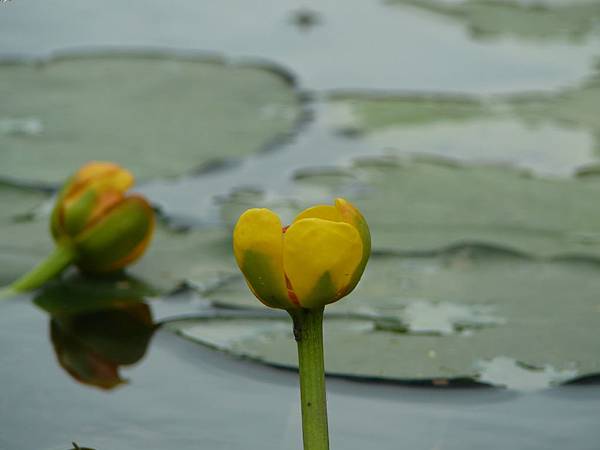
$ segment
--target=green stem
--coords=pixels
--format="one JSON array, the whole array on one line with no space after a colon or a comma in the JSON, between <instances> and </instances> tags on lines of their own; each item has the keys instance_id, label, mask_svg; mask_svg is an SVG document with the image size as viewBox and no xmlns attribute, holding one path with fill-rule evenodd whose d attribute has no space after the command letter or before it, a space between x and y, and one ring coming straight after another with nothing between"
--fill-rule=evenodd
<instances>
[{"instance_id":1,"label":"green stem","mask_svg":"<svg viewBox=\"0 0 600 450\"><path fill-rule=\"evenodd\" d=\"M318 309L304 309L296 311L290 311L294 324L294 335L297 341L299 364L302 420L304 450L329 450L329 445L324 367L323 336L322 330L323 316L323 308Z\"/></svg>"},{"instance_id":2,"label":"green stem","mask_svg":"<svg viewBox=\"0 0 600 450\"><path fill-rule=\"evenodd\" d=\"M74 260L76 256L75 248L68 242L64 242L57 246L54 250L48 257L29 272L14 282L8 287L7 292L16 293L37 289L49 280L55 277L65 270Z\"/></svg>"}]
</instances>

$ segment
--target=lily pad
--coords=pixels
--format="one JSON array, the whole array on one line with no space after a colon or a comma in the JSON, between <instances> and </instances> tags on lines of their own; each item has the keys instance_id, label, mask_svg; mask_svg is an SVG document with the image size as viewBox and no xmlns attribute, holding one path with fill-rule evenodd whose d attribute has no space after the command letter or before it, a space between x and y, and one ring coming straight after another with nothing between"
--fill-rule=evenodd
<instances>
[{"instance_id":1,"label":"lily pad","mask_svg":"<svg viewBox=\"0 0 600 450\"><path fill-rule=\"evenodd\" d=\"M133 290L144 296L149 292L168 293L186 284L192 284L197 287L207 286L229 276L237 270L231 254L230 234L218 229L197 230L186 232L175 232L162 226L158 226L149 249L139 262L129 267L126 272L130 278L116 277L113 282L117 287L124 282L138 286ZM0 229L0 284L8 284L28 271L47 256L54 246L44 221L39 220L3 225Z\"/></svg>"},{"instance_id":2,"label":"lily pad","mask_svg":"<svg viewBox=\"0 0 600 450\"><path fill-rule=\"evenodd\" d=\"M162 230L158 231L148 252L140 261L129 269L128 273L135 277L145 281L161 292L169 292L184 285L191 285L201 291L230 277L238 272L232 253L231 234L221 229L202 229L176 233L170 230Z\"/></svg>"},{"instance_id":3,"label":"lily pad","mask_svg":"<svg viewBox=\"0 0 600 450\"><path fill-rule=\"evenodd\" d=\"M44 185L56 185L88 160L110 160L129 168L140 180L191 173L218 159L237 157L260 151L292 131L300 114L300 101L290 77L266 65L236 65L217 58L188 57L158 53L96 54L57 57L48 61L8 62L0 64L0 125L0 146L3 150L0 177ZM35 127L23 125L35 123Z\"/></svg>"},{"instance_id":4,"label":"lily pad","mask_svg":"<svg viewBox=\"0 0 600 450\"><path fill-rule=\"evenodd\" d=\"M599 373L600 303L597 296L600 286L597 263L588 261L539 261L489 248L463 247L437 255L418 257L374 256L359 286L349 297L329 307L326 322L326 368L332 374L410 381L466 378L491 384L527 389ZM250 320L205 320L172 323L171 328L187 337L229 352L273 364L293 367L296 361L295 346L289 320L256 319ZM208 297L220 304L240 307L261 306L239 279L214 290ZM526 384L517 384L524 379L514 375L515 368L533 374Z\"/></svg>"},{"instance_id":5,"label":"lily pad","mask_svg":"<svg viewBox=\"0 0 600 450\"><path fill-rule=\"evenodd\" d=\"M462 122L493 114L487 104L476 96L458 95L449 96L437 95L402 95L349 92L331 94L329 107L326 113L327 121L342 132L366 132L394 126L425 125L439 121Z\"/></svg>"},{"instance_id":6,"label":"lily pad","mask_svg":"<svg viewBox=\"0 0 600 450\"><path fill-rule=\"evenodd\" d=\"M600 26L600 5L594 0L539 0L535 1L521 0L498 1L492 0L463 0L456 1L434 0L388 0L389 3L411 5L464 23L474 38L487 39L506 35L516 37L521 39L538 41L552 39L561 39L573 41L581 41L592 33L597 33Z\"/></svg>"},{"instance_id":7,"label":"lily pad","mask_svg":"<svg viewBox=\"0 0 600 450\"><path fill-rule=\"evenodd\" d=\"M373 239L373 247L377 252L426 253L465 243L477 243L542 257L577 255L596 258L600 257L600 214L596 205L600 194L600 182L592 178L586 180L534 178L523 172L496 166L465 166L449 160L415 158L407 159L390 157L358 160L350 168L304 171L296 175L297 190L294 199L301 199L297 212L315 202L330 202L332 197L342 196L355 203L368 219ZM271 207L269 200L244 204L240 195L235 198L235 208L226 203L227 218L233 223L247 207Z\"/></svg>"},{"instance_id":8,"label":"lily pad","mask_svg":"<svg viewBox=\"0 0 600 450\"><path fill-rule=\"evenodd\" d=\"M538 126L546 122L551 122L562 127L585 131L593 138L593 143L596 154L600 149L600 123L596 119L600 110L600 75L596 75L578 86L563 90L555 94L537 95L533 94L507 97L507 105L513 110L515 114L534 126Z\"/></svg>"},{"instance_id":9,"label":"lily pad","mask_svg":"<svg viewBox=\"0 0 600 450\"><path fill-rule=\"evenodd\" d=\"M390 154L427 154L459 159L470 162L486 162L510 164L525 168L543 175L572 175L583 166L598 163L600 127L598 120L600 93L600 77L595 76L578 86L550 94L507 95L485 98L463 95L383 95L355 92L338 93L331 96L326 113L328 124L339 133L364 140L370 148Z\"/></svg>"},{"instance_id":10,"label":"lily pad","mask_svg":"<svg viewBox=\"0 0 600 450\"><path fill-rule=\"evenodd\" d=\"M574 180L558 180L533 178L516 171L495 167L473 167L413 161L407 162L391 159L385 163L364 161L356 163L353 171L357 183L364 184L364 189L351 196L368 219L372 229L375 249L409 252L438 249L464 242L481 242L513 250L546 257L568 254L579 254L598 257L600 253L600 215L595 200L600 192L600 183L590 181L586 183ZM352 187L339 186L337 192L342 193ZM310 177L305 177L302 182L310 182Z\"/></svg>"}]
</instances>

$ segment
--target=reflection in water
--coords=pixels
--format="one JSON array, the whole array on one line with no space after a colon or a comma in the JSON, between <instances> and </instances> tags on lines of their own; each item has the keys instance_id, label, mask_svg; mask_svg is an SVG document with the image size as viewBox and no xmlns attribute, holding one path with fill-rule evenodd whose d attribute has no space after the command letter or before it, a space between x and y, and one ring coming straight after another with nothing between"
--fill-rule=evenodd
<instances>
[{"instance_id":1,"label":"reflection in water","mask_svg":"<svg viewBox=\"0 0 600 450\"><path fill-rule=\"evenodd\" d=\"M118 370L120 366L132 365L141 360L145 353L154 330L149 307L143 303L119 306L112 309L74 316L54 317L50 320L50 336L59 363L72 377L83 383L110 390L126 381L119 376Z\"/></svg>"},{"instance_id":2,"label":"reflection in water","mask_svg":"<svg viewBox=\"0 0 600 450\"><path fill-rule=\"evenodd\" d=\"M36 304L50 313L50 338L60 366L78 382L108 390L128 382L119 375L119 367L133 365L141 360L144 356L156 327L153 322L151 308L139 298L127 298L122 296L132 287L98 281L88 281L89 287L77 280L71 280L53 286L43 291L35 300ZM97 289L99 284L104 284L105 289ZM111 291L108 286L115 286Z\"/></svg>"}]
</instances>

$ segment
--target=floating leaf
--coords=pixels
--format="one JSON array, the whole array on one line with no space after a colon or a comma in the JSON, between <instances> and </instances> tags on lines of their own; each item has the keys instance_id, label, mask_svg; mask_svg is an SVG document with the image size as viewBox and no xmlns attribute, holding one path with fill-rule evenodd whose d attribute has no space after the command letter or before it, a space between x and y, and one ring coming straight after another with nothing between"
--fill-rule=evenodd
<instances>
[{"instance_id":1,"label":"floating leaf","mask_svg":"<svg viewBox=\"0 0 600 450\"><path fill-rule=\"evenodd\" d=\"M550 94L507 95L488 99L464 95L383 95L355 92L338 93L331 96L326 114L329 125L342 134L360 137L370 148L390 154L428 154L474 162L490 162L516 165L543 174L570 176L583 166L598 163L600 124L597 118L600 108L600 77L596 76L578 86Z\"/></svg>"},{"instance_id":2,"label":"floating leaf","mask_svg":"<svg viewBox=\"0 0 600 450\"><path fill-rule=\"evenodd\" d=\"M486 103L474 96L460 95L447 96L439 95L381 95L349 91L331 95L326 116L328 123L342 132L366 132L391 127L417 125L426 125L439 121L446 121L459 123L492 115L491 111Z\"/></svg>"},{"instance_id":3,"label":"floating leaf","mask_svg":"<svg viewBox=\"0 0 600 450\"><path fill-rule=\"evenodd\" d=\"M218 59L185 57L147 53L109 54L72 55L45 61L0 64L0 146L3 150L0 177L44 185L57 185L88 160L110 160L127 167L140 179L146 179L190 173L217 159L240 156L259 151L291 131L299 116L300 102L288 77L266 66L232 65ZM36 123L35 133L23 132L32 129L31 123Z\"/></svg>"},{"instance_id":4,"label":"floating leaf","mask_svg":"<svg viewBox=\"0 0 600 450\"><path fill-rule=\"evenodd\" d=\"M307 206L314 201L314 193L318 191L322 201L329 202L332 197L342 196L347 198L358 206L369 222L375 250L407 253L435 251L462 243L480 243L513 251L547 257L570 254L600 257L600 213L596 203L600 193L600 183L596 180L548 179L531 177L521 172L500 167L466 166L443 160L407 160L390 157L357 161L350 169L328 170L323 175L318 171L305 171L297 177L297 202ZM237 196L235 213L229 204L227 214L230 219L237 218L244 209L251 207L270 207L268 199L260 203L245 204Z\"/></svg>"},{"instance_id":5,"label":"floating leaf","mask_svg":"<svg viewBox=\"0 0 600 450\"><path fill-rule=\"evenodd\" d=\"M233 258L230 233L221 229L202 229L176 233L170 230L163 229L157 233L149 250L142 260L128 271L131 275L143 280L162 292L168 292L184 284L190 284L197 288L202 290L223 279L228 279L233 273L237 274L238 270Z\"/></svg>"},{"instance_id":6,"label":"floating leaf","mask_svg":"<svg viewBox=\"0 0 600 450\"><path fill-rule=\"evenodd\" d=\"M139 262L128 268L126 272L131 278L115 278L114 283L117 287L125 282L136 292L146 295L150 292L168 293L187 283L201 288L205 282L207 286L237 271L230 251L231 246L229 233L219 229L196 230L187 232L175 232L164 227L158 226L148 251ZM28 271L50 253L54 245L51 239L45 221L38 220L29 222L7 224L0 227L0 284L7 284Z\"/></svg>"},{"instance_id":7,"label":"floating leaf","mask_svg":"<svg viewBox=\"0 0 600 450\"><path fill-rule=\"evenodd\" d=\"M486 0L463 0L455 1L433 0L388 0L389 3L405 4L414 6L464 23L474 38L487 39L504 35L514 36L521 39L534 40L562 39L576 41L581 41L589 34L598 32L600 16L600 6L597 1L587 0L537 0L533 2L525 0L500 1Z\"/></svg>"},{"instance_id":8,"label":"floating leaf","mask_svg":"<svg viewBox=\"0 0 600 450\"><path fill-rule=\"evenodd\" d=\"M598 341L600 337L600 305L597 294L600 290L597 263L583 260L539 261L489 248L465 247L436 255L417 257L373 256L364 277L353 294L329 309L326 324L327 368L330 373L408 381L470 378L488 383L526 389L563 381L600 372ZM173 323L171 327L185 336L232 353L279 365L294 366L296 358L290 322L257 318L242 320L206 320ZM208 298L225 306L262 308L240 279L213 290ZM533 379L521 386L511 374L515 363L522 371L531 371ZM510 358L514 363L497 365L499 358Z\"/></svg>"},{"instance_id":9,"label":"floating leaf","mask_svg":"<svg viewBox=\"0 0 600 450\"><path fill-rule=\"evenodd\" d=\"M537 126L546 122L552 122L563 127L583 130L588 132L593 139L593 144L596 151L600 149L600 123L597 119L600 108L600 75L596 75L578 86L566 89L553 94L539 94L519 95L508 97L507 104L513 110L515 114L528 122Z\"/></svg>"}]
</instances>

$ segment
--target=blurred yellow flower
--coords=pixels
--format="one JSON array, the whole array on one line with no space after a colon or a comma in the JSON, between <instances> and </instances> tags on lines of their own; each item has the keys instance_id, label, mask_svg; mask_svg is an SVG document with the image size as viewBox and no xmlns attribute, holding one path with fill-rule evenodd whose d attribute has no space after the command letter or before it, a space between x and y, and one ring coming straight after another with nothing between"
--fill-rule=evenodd
<instances>
[{"instance_id":1,"label":"blurred yellow flower","mask_svg":"<svg viewBox=\"0 0 600 450\"><path fill-rule=\"evenodd\" d=\"M64 243L71 244L77 253L75 264L85 272L108 272L120 269L141 257L150 242L154 227L154 212L146 199L139 195L127 195L126 191L134 184L134 177L130 172L113 163L103 162L90 162L82 167L66 182L59 195L51 215L51 233L58 246Z\"/></svg>"},{"instance_id":2,"label":"blurred yellow flower","mask_svg":"<svg viewBox=\"0 0 600 450\"><path fill-rule=\"evenodd\" d=\"M256 297L267 306L289 310L300 308L320 308L349 294L357 284L364 270L370 255L371 243L368 225L358 209L344 199L337 198L334 206L320 205L309 208L297 216L289 227L283 227L277 215L268 209L249 209L240 216L233 233L233 245L235 257L248 285Z\"/></svg>"}]
</instances>

